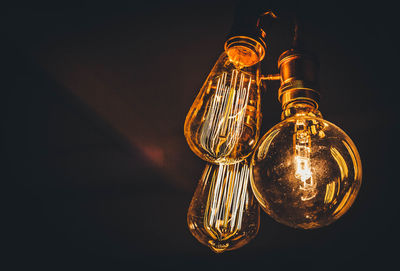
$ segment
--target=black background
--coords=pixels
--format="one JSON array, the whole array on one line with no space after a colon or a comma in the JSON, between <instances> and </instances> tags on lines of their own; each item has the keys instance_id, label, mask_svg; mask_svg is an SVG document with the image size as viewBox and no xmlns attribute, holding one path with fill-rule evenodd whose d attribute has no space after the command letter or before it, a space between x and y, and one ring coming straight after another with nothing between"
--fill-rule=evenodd
<instances>
[{"instance_id":1,"label":"black background","mask_svg":"<svg viewBox=\"0 0 400 271\"><path fill-rule=\"evenodd\" d=\"M398 126L398 16L395 6L388 1L353 2L231 1L140 1L113 2L86 1L75 4L69 1L56 1L47 3L21 2L4 5L1 12L2 134L3 171L2 178L3 209L2 216L6 270L20 270L28 268L47 270L175 270L179 269L268 270L359 270L371 267L386 270L395 262L399 252L397 239L398 197ZM345 130L358 147L363 162L363 183L357 199L347 214L330 226L312 231L297 230L278 224L262 212L260 232L251 243L238 250L217 255L196 241L187 229L186 212L204 163L189 150L183 135L184 118L196 94L223 47L224 41L235 19L256 14L271 7L275 8L282 19L269 32L267 57L263 64L263 73L275 73L277 57L290 46L291 25L286 18L296 13L303 17L305 46L317 54L321 63L320 82L323 95L320 108L324 117ZM278 84L270 83L263 97L263 134L280 120L280 108L276 94Z\"/></svg>"}]
</instances>

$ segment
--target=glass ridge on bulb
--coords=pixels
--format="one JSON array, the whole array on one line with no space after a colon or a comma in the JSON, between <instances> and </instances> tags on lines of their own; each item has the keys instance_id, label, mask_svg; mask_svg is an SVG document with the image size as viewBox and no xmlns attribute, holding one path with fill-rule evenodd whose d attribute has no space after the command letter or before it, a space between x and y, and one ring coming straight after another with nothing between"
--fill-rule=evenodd
<instances>
[{"instance_id":1,"label":"glass ridge on bulb","mask_svg":"<svg viewBox=\"0 0 400 271\"><path fill-rule=\"evenodd\" d=\"M277 221L290 227L308 229L329 225L343 215L353 203L360 188L362 175L361 162L358 152L354 144L344 131L335 125L323 119L319 111L312 105L304 101L297 101L288 105L282 115L283 121L271 128L261 139L258 147L254 153L252 163L252 174L251 183L254 194L264 211Z\"/></svg>"},{"instance_id":2,"label":"glass ridge on bulb","mask_svg":"<svg viewBox=\"0 0 400 271\"><path fill-rule=\"evenodd\" d=\"M190 109L185 121L184 132L187 141L192 151L203 160L213 163L235 163L244 159L253 151L258 139L261 120L260 105L260 62L265 56L265 45L249 37L241 36L236 36L227 40L224 51L219 58L207 78Z\"/></svg>"},{"instance_id":3,"label":"glass ridge on bulb","mask_svg":"<svg viewBox=\"0 0 400 271\"><path fill-rule=\"evenodd\" d=\"M222 164L218 165L212 164L207 164L191 201L187 216L188 227L193 236L201 243L211 248L214 252L218 253L239 248L246 244L257 235L259 227L259 206L252 193L249 180L250 176L250 171L247 162L243 161L235 164Z\"/></svg>"}]
</instances>

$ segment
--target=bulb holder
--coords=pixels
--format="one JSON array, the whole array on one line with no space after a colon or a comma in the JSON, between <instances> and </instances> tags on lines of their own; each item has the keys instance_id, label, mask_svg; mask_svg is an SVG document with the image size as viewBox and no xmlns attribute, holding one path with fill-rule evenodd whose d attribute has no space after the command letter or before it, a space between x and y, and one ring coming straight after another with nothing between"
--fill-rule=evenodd
<instances>
[{"instance_id":1,"label":"bulb holder","mask_svg":"<svg viewBox=\"0 0 400 271\"><path fill-rule=\"evenodd\" d=\"M288 104L294 101L303 100L312 104L317 110L320 95L318 85L318 75L319 65L316 57L313 55L305 51L297 49L290 49L281 54L278 60L278 68L280 72L281 81L281 85L278 92L278 99L281 103L284 110Z\"/></svg>"},{"instance_id":2,"label":"bulb holder","mask_svg":"<svg viewBox=\"0 0 400 271\"><path fill-rule=\"evenodd\" d=\"M257 17L253 16L240 16L236 18L230 32L227 37L225 45L225 50L234 47L244 46L249 48L256 53L260 61L265 57L265 53L267 49L267 34L277 19L277 15L272 11L266 11Z\"/></svg>"},{"instance_id":3,"label":"bulb holder","mask_svg":"<svg viewBox=\"0 0 400 271\"><path fill-rule=\"evenodd\" d=\"M244 28L240 28L230 32L231 33L227 36L227 40L229 40L236 37L246 37L250 39L254 40L257 42L266 50L267 46L266 45L266 33L261 29L257 27L257 28L248 29Z\"/></svg>"},{"instance_id":4,"label":"bulb holder","mask_svg":"<svg viewBox=\"0 0 400 271\"><path fill-rule=\"evenodd\" d=\"M246 36L233 36L226 41L224 48L230 59L234 62L238 61L241 65L246 67L251 66L263 60L265 56L265 43L262 43L262 41Z\"/></svg>"}]
</instances>

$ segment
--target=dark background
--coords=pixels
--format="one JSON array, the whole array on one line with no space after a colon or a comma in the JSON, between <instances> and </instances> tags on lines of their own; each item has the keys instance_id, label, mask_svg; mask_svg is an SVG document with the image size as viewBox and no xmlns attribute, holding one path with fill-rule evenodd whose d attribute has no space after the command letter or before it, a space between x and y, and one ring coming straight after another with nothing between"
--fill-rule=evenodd
<instances>
[{"instance_id":1,"label":"dark background","mask_svg":"<svg viewBox=\"0 0 400 271\"><path fill-rule=\"evenodd\" d=\"M388 1L352 2L234 1L140 1L113 2L86 1L75 4L69 1L55 1L46 3L21 2L4 5L1 11L2 141L3 164L2 177L3 206L2 219L5 270L37 269L48 270L178 270L182 269L265 270L358 270L369 268L387 270L398 257L398 162L398 91L398 16L395 6ZM350 136L358 147L363 162L363 183L357 199L347 214L330 226L312 231L297 230L278 224L262 212L259 235L250 243L238 250L217 255L194 239L187 228L186 212L204 163L189 150L183 135L184 118L195 96L223 47L225 39L235 19L256 14L271 7L275 8L282 19L269 33L267 57L263 64L263 73L275 73L277 57L290 46L291 25L287 18L296 13L303 17L305 46L318 55L321 63L320 82L323 94L320 108L325 118L343 128ZM263 134L280 120L280 108L276 93L279 84L270 83L263 97Z\"/></svg>"}]
</instances>

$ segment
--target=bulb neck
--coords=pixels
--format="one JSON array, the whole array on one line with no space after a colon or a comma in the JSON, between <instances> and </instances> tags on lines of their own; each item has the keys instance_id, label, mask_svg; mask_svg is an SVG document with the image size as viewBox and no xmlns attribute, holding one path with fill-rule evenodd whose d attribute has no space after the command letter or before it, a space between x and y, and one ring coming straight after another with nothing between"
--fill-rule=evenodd
<instances>
[{"instance_id":1,"label":"bulb neck","mask_svg":"<svg viewBox=\"0 0 400 271\"><path fill-rule=\"evenodd\" d=\"M281 119L284 120L291 117L315 117L322 118L322 115L315 105L314 103L311 103L307 100L296 100L285 105L282 112Z\"/></svg>"},{"instance_id":2,"label":"bulb neck","mask_svg":"<svg viewBox=\"0 0 400 271\"><path fill-rule=\"evenodd\" d=\"M264 58L265 54L265 49L266 47L264 42L261 38L257 40L247 36L234 36L230 38L225 42L225 51L228 56L230 61L234 63L239 68L252 66L260 62Z\"/></svg>"}]
</instances>

